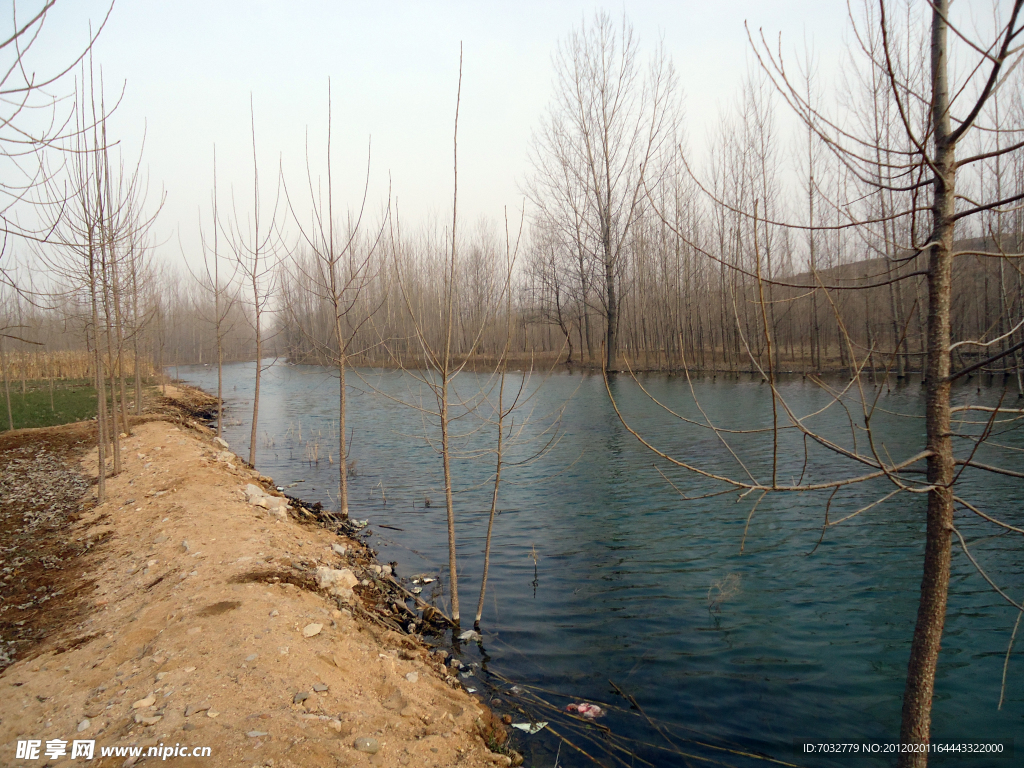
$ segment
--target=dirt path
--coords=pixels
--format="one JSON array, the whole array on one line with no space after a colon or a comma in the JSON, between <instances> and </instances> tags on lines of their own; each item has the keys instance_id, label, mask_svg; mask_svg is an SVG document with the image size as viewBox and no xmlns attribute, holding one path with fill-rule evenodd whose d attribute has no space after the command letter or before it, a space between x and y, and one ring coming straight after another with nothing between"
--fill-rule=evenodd
<instances>
[{"instance_id":1,"label":"dirt path","mask_svg":"<svg viewBox=\"0 0 1024 768\"><path fill-rule=\"evenodd\" d=\"M0 441L4 581L0 633L18 660L0 675L0 764L7 765L345 766L462 766L509 765L509 758L489 751L482 735L504 737L487 708L456 685L441 659L412 638L368 620L363 605L378 575L362 544L300 521L281 496L201 428L192 428L160 419L137 425L123 444L124 472L107 482L108 499L97 505L87 484L75 478L74 458L91 431L85 427L54 428L59 437ZM210 747L210 757L101 757L102 747L173 748ZM15 759L19 741L40 740L38 759ZM71 757L74 740L95 741L94 760ZM80 472L96 481L95 449L81 456ZM66 741L66 755L46 758L47 741ZM38 497L38 489L50 487L55 497Z\"/></svg>"}]
</instances>

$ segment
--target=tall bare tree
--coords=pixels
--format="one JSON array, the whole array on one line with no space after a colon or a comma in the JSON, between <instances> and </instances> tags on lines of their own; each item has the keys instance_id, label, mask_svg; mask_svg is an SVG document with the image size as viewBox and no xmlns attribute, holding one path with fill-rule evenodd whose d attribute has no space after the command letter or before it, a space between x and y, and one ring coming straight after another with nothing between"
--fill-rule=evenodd
<instances>
[{"instance_id":1,"label":"tall bare tree","mask_svg":"<svg viewBox=\"0 0 1024 768\"><path fill-rule=\"evenodd\" d=\"M230 318L235 305L234 284L239 264L237 258L233 263L234 268L225 279L221 274L221 265L222 257L219 248L220 222L218 205L216 147L213 147L213 186L211 196L211 238L207 239L204 229L200 226L200 232L203 257L204 274L200 276L199 282L213 298L212 315L208 320L213 327L218 380L217 385L217 437L223 437L223 372L225 339L230 330Z\"/></svg>"},{"instance_id":2,"label":"tall bare tree","mask_svg":"<svg viewBox=\"0 0 1024 768\"><path fill-rule=\"evenodd\" d=\"M978 335L953 343L953 305L961 287L955 279L954 260L966 256L992 256L991 250L954 240L954 231L989 211L1014 211L1024 199L1024 189L978 199L957 189L965 168L1024 147L1024 140L958 159L957 150L978 126L979 117L1020 61L1024 0L1015 0L1004 22L996 24L987 40L973 40L950 21L949 0L933 0L921 19L930 43L929 82L919 89L916 70L901 66L887 3L867 4L866 23L857 28L859 36L878 33L879 46L862 46L866 67L877 70L898 115L896 145L877 150L878 130L861 137L807 98L806 85L791 80L779 53L762 38L754 43L755 54L781 94L859 184L877 192L905 193L901 207L887 212L882 238L898 232L907 237L898 250L915 271L895 278L925 277L925 434L922 449L902 458L891 458L871 427L878 396L866 393L860 374L871 353L857 354L834 297L870 284L886 286L890 271L887 266L868 280L820 282L833 308L853 378L835 396L855 391L863 414L851 431L868 435L865 449L855 435L850 449L831 436L815 433L775 387L775 357L758 355L756 340L737 323L752 366L770 384L772 428L750 431L764 436L772 462L762 476L730 443L730 438L706 416L690 425L707 428L728 446L742 471L736 477L667 455L623 422L637 438L673 465L755 497L747 523L768 494L821 492L829 494L823 531L896 496L918 494L927 498L924 557L916 623L911 644L902 706L899 766L926 766L936 672L947 610L953 537L984 579L1014 608L1024 611L977 563L953 516L957 507L998 528L1022 533L1020 529L979 508L957 488L964 471L1022 478L1017 469L979 462L976 454L997 418L1020 418L1020 408L951 405L952 382L1010 355L1014 344L954 372L953 353L963 345L989 349L1002 339L983 327ZM844 477L785 479L779 473L788 429L861 470ZM877 207L858 208L840 195L828 203L846 218L827 228L816 224L817 233L854 232L871 239L879 222ZM871 480L886 480L892 488L841 521L828 518L832 496ZM766 217L763 188L754 194L747 207L715 201L751 223L754 266L761 264L764 224L794 229L798 226ZM768 319L767 287L797 287L756 268L756 310L762 321L758 330L768 350L777 342L777 330ZM954 420L973 414L984 416L965 452L953 450ZM961 42L958 52L975 60L956 81L951 74L951 37ZM750 272L734 264L731 268L749 278ZM1024 254L1005 254L1019 260Z\"/></svg>"},{"instance_id":3,"label":"tall bare tree","mask_svg":"<svg viewBox=\"0 0 1024 768\"><path fill-rule=\"evenodd\" d=\"M229 238L241 278L244 282L251 301L251 320L255 337L255 368L253 410L248 463L255 467L257 451L258 423L261 378L264 368L263 360L265 323L264 316L269 308L274 289L280 250L280 233L278 229L279 206L281 201L280 175L278 175L274 202L268 214L262 205L255 125L254 108L250 97L251 134L253 153L253 183L252 216L241 217L235 207L230 225Z\"/></svg>"},{"instance_id":4,"label":"tall bare tree","mask_svg":"<svg viewBox=\"0 0 1024 768\"><path fill-rule=\"evenodd\" d=\"M618 28L607 13L598 11L589 25L585 23L561 43L554 57L557 90L539 131L534 135L530 158L534 170L525 189L539 216L573 245L581 263L590 262L601 287L600 306L605 328L605 367L614 371L617 365L623 259L635 226L644 208L645 188L657 188L660 171L659 163L676 138L676 76L671 63L659 47L646 69L639 59L639 42L625 16ZM590 271L581 267L581 276Z\"/></svg>"},{"instance_id":5,"label":"tall bare tree","mask_svg":"<svg viewBox=\"0 0 1024 768\"><path fill-rule=\"evenodd\" d=\"M114 142L107 135L109 112L105 102L102 75L97 78L91 58L83 67L76 95L73 128L66 140L67 163L46 171L40 193L44 202L60 201L60 205L40 205L48 233L47 244L38 244L38 255L64 285L63 293L51 287L51 297L59 302L84 291L87 298L86 339L93 356L93 374L97 391L99 470L99 493L101 500L105 491L107 442L112 443L115 475L121 467L116 413L108 414L107 380L116 409L116 383L121 370L125 318L121 305L122 270L134 262L129 258L136 242L143 238L157 214L146 214L145 183L141 175L141 158L131 165L113 151ZM127 428L127 414L122 410L122 428ZM124 402L123 378L120 391Z\"/></svg>"},{"instance_id":6,"label":"tall bare tree","mask_svg":"<svg viewBox=\"0 0 1024 768\"><path fill-rule=\"evenodd\" d=\"M330 83L328 81L328 100L326 166L326 199L317 193L307 148L307 178L312 204L310 223L298 214L284 185L288 205L311 259L296 262L302 285L313 290L316 296L329 306L332 345L321 344L315 333L308 334L321 354L333 363L339 378L338 424L339 430L339 514L345 519L349 513L348 492L349 452L346 440L346 372L359 329L369 322L377 306L363 301L374 278L373 261L382 237L387 228L389 211L383 216L381 225L370 241L364 243L361 230L370 180L370 152L367 153L366 183L358 212L344 230L336 219L332 165L332 123ZM300 328L303 319L296 317Z\"/></svg>"}]
</instances>

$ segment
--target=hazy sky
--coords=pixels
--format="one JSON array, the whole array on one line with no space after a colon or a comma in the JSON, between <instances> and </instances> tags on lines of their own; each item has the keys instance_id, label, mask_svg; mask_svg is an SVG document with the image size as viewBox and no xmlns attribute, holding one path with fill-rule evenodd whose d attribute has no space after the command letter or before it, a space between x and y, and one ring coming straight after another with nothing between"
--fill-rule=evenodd
<instances>
[{"instance_id":1,"label":"hazy sky","mask_svg":"<svg viewBox=\"0 0 1024 768\"><path fill-rule=\"evenodd\" d=\"M676 68L685 98L687 129L693 146L702 146L721 106L734 98L750 59L744 21L773 37L782 32L784 50L791 53L812 39L826 71L833 68L844 40L846 3L805 0L630 2L610 7L578 2L271 2L118 0L94 52L109 91L127 90L112 125L126 148L136 152L145 131L144 165L149 169L153 201L162 187L168 196L156 230L166 256L178 254L178 237L190 253L196 250L199 208L208 216L215 142L222 212L230 207L232 190L241 212L252 192L252 159L249 102L252 97L261 176L269 196L280 158L294 198L306 201L304 161L307 131L316 158L322 157L326 128L328 77L333 91L333 135L336 199L357 206L365 175L367 145L372 137L371 206L383 205L389 183L407 224L416 225L432 214L448 215L452 184L452 138L460 42L464 56L459 138L460 208L468 225L483 215L500 220L505 206L518 211L530 137L552 95L552 55L561 39L602 6L618 19L625 10L646 56L661 38ZM82 46L90 21L98 25L108 4L80 0L54 6L41 48L57 62Z\"/></svg>"}]
</instances>

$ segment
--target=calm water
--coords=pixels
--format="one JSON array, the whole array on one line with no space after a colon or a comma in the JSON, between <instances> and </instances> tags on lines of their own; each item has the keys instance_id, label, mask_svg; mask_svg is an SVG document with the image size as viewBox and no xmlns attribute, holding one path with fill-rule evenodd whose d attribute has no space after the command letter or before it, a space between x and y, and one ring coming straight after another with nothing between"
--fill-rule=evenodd
<instances>
[{"instance_id":1,"label":"calm water","mask_svg":"<svg viewBox=\"0 0 1024 768\"><path fill-rule=\"evenodd\" d=\"M517 415L508 460L523 462L504 471L483 627L483 649L465 648L463 660L484 665L467 686L508 688L491 671L522 685L521 703L604 765L765 765L753 752L795 765L881 765L893 760L806 758L795 753L794 741L891 741L898 735L902 688L914 620L922 559L925 498L904 493L829 531L817 549L828 493L765 497L745 529L755 497L730 494L687 502L660 472L690 497L722 489L660 461L621 426L599 376L560 374L526 386L531 396ZM395 401L431 406L421 390L404 374L365 371L350 381L348 424L357 473L350 485L351 515L370 521L371 545L404 576L430 572L447 583L444 496L436 430L428 415ZM1024 627L1009 665L1004 706L997 711L1004 659L1017 612L992 591L955 545L949 612L940 662L933 719L933 741L1010 741L1024 748ZM263 375L257 467L299 497L331 503L337 484L337 380L322 368L277 364ZM462 615L471 624L477 601L493 462L493 430L471 414L456 423L460 435L455 473ZM739 478L743 470L714 434L680 421L653 403L632 381L620 379L612 385L623 412L635 428L667 454ZM752 381L695 380L693 390L708 416L721 427L747 429L772 423L768 388ZM875 450L895 457L915 454L923 443L919 387L883 393L873 420ZM1024 565L1020 535L1003 535L958 512L959 525L985 569L1017 601L1024 597ZM998 475L964 474L960 495L1016 525L1024 525L1024 483ZM860 470L818 449L805 456L800 435L790 432L779 443L779 480L854 476ZM227 439L238 454L247 456L254 363L226 367ZM652 375L641 380L652 396L687 418L701 418L685 378ZM833 406L807 423L841 444L871 451L863 429L851 436L847 410ZM764 435L733 435L733 447L751 473L770 478L771 440ZM608 738L555 712L579 700L607 702L614 709L599 721L615 734ZM893 490L883 480L842 492L832 501L831 520L850 513ZM780 387L800 416L824 408L831 398L814 385L797 379ZM530 765L553 766L557 739L545 732L517 739ZM180 378L216 392L216 370L209 367L180 368ZM978 459L1021 469L1024 454L982 448ZM957 393L958 403L996 403L1000 391L968 387ZM996 426L996 443L1023 447L1022 431L1012 423ZM468 399L489 385L483 376L464 374L458 392ZM590 765L590 759L563 743L559 765ZM1016 759L965 761L961 755L935 763L1014 765ZM611 682L636 699L644 716L614 692ZM845 405L856 420L861 408L853 397ZM558 441L531 461L552 434ZM307 460L318 449L319 465Z\"/></svg>"}]
</instances>

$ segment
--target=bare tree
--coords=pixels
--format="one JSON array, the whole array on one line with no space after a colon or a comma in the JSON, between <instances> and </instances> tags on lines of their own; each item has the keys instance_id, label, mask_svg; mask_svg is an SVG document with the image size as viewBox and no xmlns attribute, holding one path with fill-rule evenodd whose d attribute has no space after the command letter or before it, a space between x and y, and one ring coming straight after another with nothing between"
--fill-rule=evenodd
<instances>
[{"instance_id":1,"label":"bare tree","mask_svg":"<svg viewBox=\"0 0 1024 768\"><path fill-rule=\"evenodd\" d=\"M580 340L579 347L581 360L585 348L583 337L586 322L583 318L586 311L582 288L571 283L574 273L572 264L566 264L566 256L571 257L571 245L567 248L552 229L541 223L534 229L534 238L528 253L527 279L528 283L527 294L537 319L557 325L564 340L563 346L566 350L566 364L571 366L574 362L573 325Z\"/></svg>"},{"instance_id":2,"label":"bare tree","mask_svg":"<svg viewBox=\"0 0 1024 768\"><path fill-rule=\"evenodd\" d=\"M63 63L56 66L50 61L41 71L37 66L34 49L44 34L44 29L56 0L44 0L25 11L26 3L10 2L10 27L0 34L0 160L5 169L4 179L0 184L0 231L4 235L0 247L0 280L20 291L10 258L10 237L21 238L33 241L46 240L46 227L19 221L16 214L19 206L43 184L54 170L52 160L49 165L43 160L47 149L59 157L64 142L76 131L76 106L59 111L60 100L53 95L51 88L77 67L91 51L94 43L106 24L113 9L112 2L94 33L91 29L85 44ZM59 204L67 199L52 201Z\"/></svg>"},{"instance_id":3,"label":"bare tree","mask_svg":"<svg viewBox=\"0 0 1024 768\"><path fill-rule=\"evenodd\" d=\"M440 295L440 333L433 339L428 332L422 313L415 310L410 292L411 286L398 275L404 301L416 331L416 341L421 349L426 370L419 380L429 389L436 401L446 507L449 563L449 589L451 604L452 620L458 625L460 620L454 500L453 494L451 432L452 418L451 408L454 381L466 364L456 362L453 348L456 328L458 258L458 116L461 103L462 57L460 49L459 74L455 113L453 143L453 188L452 223L443 265ZM395 234L396 228L392 227L392 244L396 258L397 268L399 251Z\"/></svg>"},{"instance_id":4,"label":"bare tree","mask_svg":"<svg viewBox=\"0 0 1024 768\"><path fill-rule=\"evenodd\" d=\"M514 249L511 243L506 220L506 251L504 280L498 300L504 299L505 343L498 357L496 368L498 375L497 399L491 419L495 427L495 469L484 552L484 561L478 603L474 620L474 628L479 629L484 607L489 571L493 531L501 483L502 471L507 461L506 456L509 441L514 438L513 430L507 430L507 425L523 398L528 376L526 372L522 375L514 397L510 398L506 394L506 386L508 359L513 338L512 281L519 243L518 236ZM519 433L524 428L520 422Z\"/></svg>"},{"instance_id":5,"label":"bare tree","mask_svg":"<svg viewBox=\"0 0 1024 768\"><path fill-rule=\"evenodd\" d=\"M264 349L264 315L268 310L274 288L280 244L277 224L281 189L279 174L274 201L268 217L261 205L260 181L256 139L254 109L250 98L251 130L253 153L253 203L252 216L242 219L235 208L230 226L229 237L236 262L251 299L252 321L255 338L255 372L253 410L248 463L255 467L257 449L258 419L261 376L264 369L262 357Z\"/></svg>"},{"instance_id":6,"label":"bare tree","mask_svg":"<svg viewBox=\"0 0 1024 768\"><path fill-rule=\"evenodd\" d=\"M398 288L412 328L412 341L419 354L402 358L397 339L390 340L388 348L392 361L419 387L429 404L412 401L398 401L419 411L427 421L436 424L440 439L436 442L427 434L427 442L441 455L447 521L451 618L456 625L460 623L459 577L456 546L455 483L456 463L461 459L478 459L492 449L460 451L460 443L494 423L502 431L507 413L503 386L499 386L498 407L488 410L490 386L500 378L508 347L507 339L498 350L497 374L466 392L457 391L456 383L480 348L481 340L511 289L511 264L508 273L494 274L492 259L479 257L488 251L485 242L466 248L460 238L458 202L458 119L461 102L462 62L460 50L459 81L456 99L453 144L453 194L451 226L439 237L426 239L418 283L413 280L416 264L409 245L402 240L398 215L391 216L389 242ZM503 456L500 436L492 507L496 504ZM467 277L478 268L474 289L466 290ZM458 428L475 419L476 425ZM482 239L486 238L487 229L480 229Z\"/></svg>"},{"instance_id":7,"label":"bare tree","mask_svg":"<svg viewBox=\"0 0 1024 768\"><path fill-rule=\"evenodd\" d=\"M877 72L897 113L899 133L894 144L878 149L879 131L861 137L807 98L806 86L790 79L781 56L762 38L753 43L755 52L778 92L857 183L877 192L905 193L900 207L879 218L877 208L858 209L849 199L834 198L828 203L846 219L830 226L810 223L818 233L851 232L870 238L884 219L883 239L902 232L908 240L899 245L900 258L915 267L895 279L923 276L926 282L925 437L920 451L893 459L871 427L879 394L869 395L860 376L870 352L858 355L834 297L872 283L886 285L888 267L871 279L820 285L833 308L853 377L837 390L821 382L840 401L853 393L862 410L857 422L851 420L852 448L809 428L806 415L797 414L775 385L777 360L770 352L778 331L769 320L768 288L787 285L784 279L761 272L764 225L808 230L766 214L764 189L756 191L747 207L715 201L750 223L761 338L769 354L762 359L751 333L738 329L751 364L770 386L772 427L747 433L762 436L772 461L762 474L703 412L698 422L675 415L687 424L711 430L735 458L740 474L713 472L693 462L667 455L622 421L637 438L671 464L754 498L747 524L766 495L791 492L828 494L823 531L899 495L919 494L927 499L925 549L917 617L906 676L901 723L901 766L926 766L935 678L946 615L953 537L984 579L1020 612L1024 606L1012 600L978 564L953 516L957 508L1003 530L1024 533L961 495L956 485L964 471L1022 478L1018 470L979 462L977 453L997 419L1021 419L1021 409L975 405L951 406L952 382L1011 354L1015 344L953 372L952 354L963 345L989 349L1002 339L983 328L980 335L953 342L952 309L958 286L954 278L954 259L973 255L990 256L984 248L955 243L953 230L988 211L1013 211L1024 198L1022 190L978 200L958 190L957 182L966 167L1024 147L1023 141L957 159L957 149L979 126L978 119L1022 58L1018 41L1024 31L1020 15L1024 0L1014 2L1005 23L996 24L988 41L977 42L951 23L948 0L933 0L926 23L930 40L930 79L925 91L917 88L916 70L900 67L886 2L879 2L877 13L868 5L866 28L855 27L858 38L878 34L880 45L861 45L867 67ZM886 481L891 487L869 504L837 521L828 517L834 496L872 480ZM834 454L833 464L847 463L860 469L840 479L807 477L808 443ZM787 482L780 473L789 430L803 438L805 461L802 477ZM960 41L959 52L975 60L958 82L950 77L951 37ZM953 450L954 421L967 431L967 452ZM607 390L618 413L610 383ZM982 422L964 421L981 414ZM1001 254L1018 260L1024 254ZM899 351L891 349L888 365Z\"/></svg>"},{"instance_id":8,"label":"bare tree","mask_svg":"<svg viewBox=\"0 0 1024 768\"><path fill-rule=\"evenodd\" d=\"M361 243L361 231L370 177L370 152L367 153L366 182L358 214L343 232L335 217L331 143L332 127L330 85L328 81L328 103L326 165L326 200L316 192L307 149L307 178L312 205L311 222L308 226L296 212L285 185L288 206L299 229L301 239L312 257L312 265L296 262L303 285L313 288L318 298L329 304L332 345L319 344L315 334L308 334L321 354L332 362L337 371L339 382L338 422L339 432L339 514L346 519L349 513L348 495L349 451L346 442L346 371L359 329L370 320L379 305L368 308L362 301L374 278L373 261L381 239L388 226L389 210L384 216L380 227L370 243ZM356 310L363 310L359 317Z\"/></svg>"},{"instance_id":9,"label":"bare tree","mask_svg":"<svg viewBox=\"0 0 1024 768\"><path fill-rule=\"evenodd\" d=\"M556 93L540 131L534 137L530 158L534 170L525 190L538 211L538 217L560 232L565 241L572 242L581 263L592 260L602 288L600 305L605 327L605 366L614 371L617 365L622 262L634 227L644 208L644 189L658 186L658 162L675 141L676 77L671 64L660 48L645 72L639 58L639 43L625 16L618 30L607 13L598 12L589 26L585 23L561 44L555 56ZM581 265L580 274L584 277L589 271Z\"/></svg>"},{"instance_id":10,"label":"bare tree","mask_svg":"<svg viewBox=\"0 0 1024 768\"><path fill-rule=\"evenodd\" d=\"M200 282L213 297L213 312L211 323L214 329L218 379L217 388L217 437L223 438L223 371L225 338L230 329L229 319L235 304L232 287L240 263L234 260L234 268L226 279L221 278L221 265L222 257L219 250L220 223L218 205L216 160L216 145L213 149L213 187L211 195L211 208L212 222L211 226L212 242L208 241L204 231L200 228L205 274Z\"/></svg>"},{"instance_id":11,"label":"bare tree","mask_svg":"<svg viewBox=\"0 0 1024 768\"><path fill-rule=\"evenodd\" d=\"M67 285L70 292L84 290L88 298L87 339L93 355L93 373L96 388L99 462L99 499L105 497L106 445L112 443L115 475L120 469L119 434L115 420L109 421L106 379L110 379L112 396L116 407L115 384L123 335L121 325L119 268L130 243L153 222L143 215L145 196L138 163L130 170L121 159L114 165L107 130L108 111L104 99L102 77L97 81L90 59L88 68L83 66L80 88L75 89L77 96L73 131L69 136L67 149L70 159L65 173L47 172L43 189L48 200L68 201L59 207L43 206L41 210L52 217L47 226L49 233L47 248L39 247L39 255ZM63 296L54 292L53 297L59 300ZM56 246L56 252L51 252L49 245Z\"/></svg>"}]
</instances>

